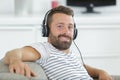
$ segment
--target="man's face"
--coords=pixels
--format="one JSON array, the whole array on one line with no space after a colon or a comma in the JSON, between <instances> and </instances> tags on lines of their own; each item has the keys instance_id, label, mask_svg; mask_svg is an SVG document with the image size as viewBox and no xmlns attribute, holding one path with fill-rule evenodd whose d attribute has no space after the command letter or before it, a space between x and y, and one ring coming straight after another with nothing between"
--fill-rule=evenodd
<instances>
[{"instance_id":1,"label":"man's face","mask_svg":"<svg viewBox=\"0 0 120 80\"><path fill-rule=\"evenodd\" d=\"M65 50L69 48L71 44L73 39L74 25L73 17L72 16L61 13L57 13L53 15L52 20L52 21L49 27L50 27L50 31L49 38L48 39L51 44L55 47L60 50Z\"/></svg>"}]
</instances>

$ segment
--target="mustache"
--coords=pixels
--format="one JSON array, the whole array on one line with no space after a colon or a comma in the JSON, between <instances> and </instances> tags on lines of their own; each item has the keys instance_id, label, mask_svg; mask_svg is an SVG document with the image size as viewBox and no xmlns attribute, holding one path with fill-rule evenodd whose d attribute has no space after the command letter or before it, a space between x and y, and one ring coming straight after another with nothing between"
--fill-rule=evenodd
<instances>
[{"instance_id":1,"label":"mustache","mask_svg":"<svg viewBox=\"0 0 120 80\"><path fill-rule=\"evenodd\" d=\"M61 34L57 36L59 37L57 38L61 37L65 37L71 39L71 37L67 35L63 34Z\"/></svg>"}]
</instances>

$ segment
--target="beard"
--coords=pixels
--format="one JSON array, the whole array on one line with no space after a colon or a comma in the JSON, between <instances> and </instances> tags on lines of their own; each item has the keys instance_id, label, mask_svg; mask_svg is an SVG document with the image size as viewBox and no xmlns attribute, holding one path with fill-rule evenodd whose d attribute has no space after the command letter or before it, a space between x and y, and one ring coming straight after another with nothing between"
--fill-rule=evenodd
<instances>
[{"instance_id":1,"label":"beard","mask_svg":"<svg viewBox=\"0 0 120 80\"><path fill-rule=\"evenodd\" d=\"M57 36L55 36L51 33L50 32L49 36L51 43L54 47L60 50L65 50L69 48L70 48L72 42L72 38L71 37L64 34L61 34L56 37ZM60 38L62 37L66 37L66 38L70 40L68 41L61 41Z\"/></svg>"}]
</instances>

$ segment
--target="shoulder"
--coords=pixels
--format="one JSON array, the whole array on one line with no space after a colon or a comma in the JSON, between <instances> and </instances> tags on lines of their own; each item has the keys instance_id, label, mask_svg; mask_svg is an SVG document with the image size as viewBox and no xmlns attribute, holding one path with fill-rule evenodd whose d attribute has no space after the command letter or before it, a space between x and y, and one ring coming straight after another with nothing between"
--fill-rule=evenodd
<instances>
[{"instance_id":1,"label":"shoulder","mask_svg":"<svg viewBox=\"0 0 120 80\"><path fill-rule=\"evenodd\" d=\"M42 42L44 43L39 42L38 43L34 43L30 45L31 47L38 51L41 56L41 58L44 57L48 56L49 54L47 50L48 48L49 50L49 43L47 42Z\"/></svg>"}]
</instances>

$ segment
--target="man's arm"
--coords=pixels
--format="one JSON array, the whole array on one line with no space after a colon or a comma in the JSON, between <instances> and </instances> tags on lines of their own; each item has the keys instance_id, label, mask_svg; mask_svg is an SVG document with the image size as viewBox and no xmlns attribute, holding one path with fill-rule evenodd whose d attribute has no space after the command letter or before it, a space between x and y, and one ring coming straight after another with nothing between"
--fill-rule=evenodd
<instances>
[{"instance_id":1,"label":"man's arm","mask_svg":"<svg viewBox=\"0 0 120 80\"><path fill-rule=\"evenodd\" d=\"M112 78L108 73L103 70L91 67L92 66L84 65L88 72L91 77L98 77L99 79L100 80L112 80Z\"/></svg>"},{"instance_id":2,"label":"man's arm","mask_svg":"<svg viewBox=\"0 0 120 80\"><path fill-rule=\"evenodd\" d=\"M24 47L12 50L7 52L4 58L4 63L9 65L9 69L11 73L16 73L24 75L28 77L35 76L37 75L31 70L27 64L23 63L23 61L34 61L40 58L41 56L40 55L34 48L30 47L26 46L28 47Z\"/></svg>"}]
</instances>

